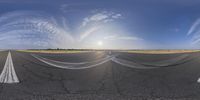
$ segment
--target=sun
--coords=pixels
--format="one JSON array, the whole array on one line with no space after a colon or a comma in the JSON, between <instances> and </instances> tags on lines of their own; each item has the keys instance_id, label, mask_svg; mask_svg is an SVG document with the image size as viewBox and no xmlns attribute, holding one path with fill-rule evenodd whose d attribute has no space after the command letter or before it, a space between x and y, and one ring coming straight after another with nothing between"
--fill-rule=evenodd
<instances>
[{"instance_id":1,"label":"sun","mask_svg":"<svg viewBox=\"0 0 200 100\"><path fill-rule=\"evenodd\" d=\"M97 43L100 47L101 45L102 47L103 43L102 41L98 41Z\"/></svg>"}]
</instances>

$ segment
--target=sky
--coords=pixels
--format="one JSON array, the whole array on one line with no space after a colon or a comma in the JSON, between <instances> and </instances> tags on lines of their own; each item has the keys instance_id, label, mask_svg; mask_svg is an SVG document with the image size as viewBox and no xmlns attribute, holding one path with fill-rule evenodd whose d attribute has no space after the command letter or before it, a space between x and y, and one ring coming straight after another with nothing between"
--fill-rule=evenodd
<instances>
[{"instance_id":1,"label":"sky","mask_svg":"<svg viewBox=\"0 0 200 100\"><path fill-rule=\"evenodd\" d=\"M0 0L0 49L46 49L51 48L74 49L200 49L200 11L199 13L200 5L200 0Z\"/></svg>"}]
</instances>

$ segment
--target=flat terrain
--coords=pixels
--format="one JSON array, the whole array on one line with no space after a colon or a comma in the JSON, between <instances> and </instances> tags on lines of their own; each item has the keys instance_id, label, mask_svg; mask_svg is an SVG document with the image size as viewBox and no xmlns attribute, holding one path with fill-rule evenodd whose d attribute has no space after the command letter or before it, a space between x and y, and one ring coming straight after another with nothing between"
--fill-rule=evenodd
<instances>
[{"instance_id":1,"label":"flat terrain","mask_svg":"<svg viewBox=\"0 0 200 100\"><path fill-rule=\"evenodd\" d=\"M37 53L80 53L91 52L93 51L86 50L88 51L76 50L17 50L20 52L24 52Z\"/></svg>"},{"instance_id":2,"label":"flat terrain","mask_svg":"<svg viewBox=\"0 0 200 100\"><path fill-rule=\"evenodd\" d=\"M125 50L120 52L124 52L133 53L137 53L150 54L171 54L184 53L198 52L200 51L198 50Z\"/></svg>"},{"instance_id":3,"label":"flat terrain","mask_svg":"<svg viewBox=\"0 0 200 100\"><path fill-rule=\"evenodd\" d=\"M197 83L198 78L200 78L200 52L190 52L167 54L145 54L141 53L119 52L95 52L73 53L58 54L56 53L51 54L49 53L27 52L15 51L11 51L12 59L15 71L20 82L18 83L9 83L11 84L1 83L0 86L0 100L200 100L200 83ZM78 63L83 62L93 62L88 64L82 64L86 67L89 66L100 59L104 58L108 55L110 56L115 55L116 58L111 58L111 60L102 60L106 62L87 68L81 68L82 66L77 67L82 69L68 69L68 67L64 68L59 68L60 66L80 64ZM0 73L3 69L9 51L0 51ZM42 62L42 60L48 61L48 63ZM127 62L127 64L120 64L123 62ZM42 59L40 61L37 57ZM57 64L58 67L53 66ZM55 63L49 63L51 61Z\"/></svg>"},{"instance_id":4,"label":"flat terrain","mask_svg":"<svg viewBox=\"0 0 200 100\"><path fill-rule=\"evenodd\" d=\"M199 52L200 50L117 50L115 51L122 52L135 53L150 54L169 54L184 53ZM53 50L55 49L49 50L39 50L35 49L37 50L19 50L17 51L26 52L41 53L78 53L91 52L100 51L100 50L94 50L96 49L92 50L82 50L76 49L78 50L74 49L76 50ZM101 52L102 51L104 50L101 50Z\"/></svg>"}]
</instances>

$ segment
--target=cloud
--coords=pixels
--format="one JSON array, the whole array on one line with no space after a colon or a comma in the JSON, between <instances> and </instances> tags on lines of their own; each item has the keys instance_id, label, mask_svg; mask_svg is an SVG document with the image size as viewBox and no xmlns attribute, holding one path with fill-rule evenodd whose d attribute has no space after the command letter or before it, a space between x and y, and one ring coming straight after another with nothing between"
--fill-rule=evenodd
<instances>
[{"instance_id":1,"label":"cloud","mask_svg":"<svg viewBox=\"0 0 200 100\"><path fill-rule=\"evenodd\" d=\"M70 32L64 29L63 26L58 25L57 20L53 17L46 14L42 12L21 11L14 11L16 12L12 12L2 15L0 18L0 40L3 46L4 43L12 45L15 44L15 46L18 45L19 47L22 46L27 47L24 45L29 45L35 47L33 46L40 47L54 47L52 48L58 47L65 48L67 43L73 42L73 37L68 33Z\"/></svg>"},{"instance_id":2,"label":"cloud","mask_svg":"<svg viewBox=\"0 0 200 100\"><path fill-rule=\"evenodd\" d=\"M194 40L190 43L194 45L195 44L199 44L200 40L200 38L195 40Z\"/></svg>"},{"instance_id":3,"label":"cloud","mask_svg":"<svg viewBox=\"0 0 200 100\"><path fill-rule=\"evenodd\" d=\"M117 19L121 17L123 15L119 14L116 14L112 16L112 18Z\"/></svg>"},{"instance_id":4,"label":"cloud","mask_svg":"<svg viewBox=\"0 0 200 100\"><path fill-rule=\"evenodd\" d=\"M187 35L189 35L193 33L198 30L199 27L200 29L200 18L196 20L191 27L188 32Z\"/></svg>"},{"instance_id":5,"label":"cloud","mask_svg":"<svg viewBox=\"0 0 200 100\"><path fill-rule=\"evenodd\" d=\"M144 40L138 37L129 36L115 35L110 35L112 36L107 36L103 38L106 40Z\"/></svg>"},{"instance_id":6,"label":"cloud","mask_svg":"<svg viewBox=\"0 0 200 100\"><path fill-rule=\"evenodd\" d=\"M100 29L100 26L97 26L90 28L83 33L80 34L80 41L81 41L87 37L95 32Z\"/></svg>"},{"instance_id":7,"label":"cloud","mask_svg":"<svg viewBox=\"0 0 200 100\"><path fill-rule=\"evenodd\" d=\"M118 13L110 12L106 11L102 11L104 12L96 13L94 14L85 18L84 19L82 23L82 27L86 26L90 23L100 23L100 22L104 23L111 22L122 17L122 15Z\"/></svg>"},{"instance_id":8,"label":"cloud","mask_svg":"<svg viewBox=\"0 0 200 100\"><path fill-rule=\"evenodd\" d=\"M187 33L187 35L190 39L190 44L194 46L198 45L199 43L200 45L200 18L196 20L192 25Z\"/></svg>"},{"instance_id":9,"label":"cloud","mask_svg":"<svg viewBox=\"0 0 200 100\"><path fill-rule=\"evenodd\" d=\"M130 36L124 34L128 31L123 27L121 25L117 25L117 23L111 23L122 17L122 15L118 13L111 12L105 11L96 13L87 17L83 18L83 21L79 23L78 27L77 27L73 29L69 28L70 26L67 22L68 20L63 16L55 16L44 12L38 11L15 11L13 12L7 13L0 16L0 48L5 48L7 47L20 49L23 48L23 49L30 48L85 48L95 46L93 47L97 46L91 43L95 43L98 39L101 40L105 39L111 43L113 41L109 41L110 40L117 40L112 44L117 46L115 47L121 47L117 45L121 45L123 48L123 44L118 44L118 40L122 40L124 41L119 41L124 43L125 39L127 44L130 41L136 41L143 40L140 38L132 35ZM72 34L72 33L76 33L77 34ZM79 26L83 25L83 27ZM82 24L85 23L84 25Z\"/></svg>"},{"instance_id":10,"label":"cloud","mask_svg":"<svg viewBox=\"0 0 200 100\"><path fill-rule=\"evenodd\" d=\"M92 34L97 33L99 33L96 31L101 30L105 30L104 27L101 27L107 25L108 22L112 22L116 20L121 18L122 16L121 14L112 12L104 11L100 11L102 12L96 12L93 14L84 18L83 17L83 21L80 28L84 29L83 30L83 31L80 35L80 41L83 40Z\"/></svg>"}]
</instances>

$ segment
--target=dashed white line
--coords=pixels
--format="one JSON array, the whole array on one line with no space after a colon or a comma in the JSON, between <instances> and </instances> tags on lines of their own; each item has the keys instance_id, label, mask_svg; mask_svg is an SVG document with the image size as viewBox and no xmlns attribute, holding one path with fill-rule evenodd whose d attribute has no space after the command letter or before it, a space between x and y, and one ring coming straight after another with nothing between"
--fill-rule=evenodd
<instances>
[{"instance_id":1,"label":"dashed white line","mask_svg":"<svg viewBox=\"0 0 200 100\"><path fill-rule=\"evenodd\" d=\"M6 62L4 66L3 70L0 76L0 83L19 83L19 81L15 71L12 59L11 54L9 51L6 61Z\"/></svg>"}]
</instances>

